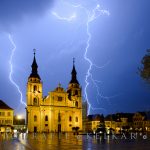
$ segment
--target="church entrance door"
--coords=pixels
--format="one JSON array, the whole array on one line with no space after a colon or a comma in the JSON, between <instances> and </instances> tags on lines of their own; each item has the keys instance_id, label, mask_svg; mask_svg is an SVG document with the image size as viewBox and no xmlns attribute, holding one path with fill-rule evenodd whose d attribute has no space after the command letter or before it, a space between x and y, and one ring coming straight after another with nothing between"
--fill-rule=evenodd
<instances>
[{"instance_id":1,"label":"church entrance door","mask_svg":"<svg viewBox=\"0 0 150 150\"><path fill-rule=\"evenodd\" d=\"M61 132L61 124L58 124L58 132Z\"/></svg>"}]
</instances>

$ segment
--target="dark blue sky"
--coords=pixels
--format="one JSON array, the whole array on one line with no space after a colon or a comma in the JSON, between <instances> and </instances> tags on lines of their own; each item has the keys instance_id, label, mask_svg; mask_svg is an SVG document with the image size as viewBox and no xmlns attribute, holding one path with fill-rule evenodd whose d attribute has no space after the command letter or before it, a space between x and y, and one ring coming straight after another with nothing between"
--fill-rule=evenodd
<instances>
[{"instance_id":1,"label":"dark blue sky","mask_svg":"<svg viewBox=\"0 0 150 150\"><path fill-rule=\"evenodd\" d=\"M13 79L19 86L23 94L23 100L26 101L26 87L27 79L31 71L31 66L33 58L33 48L37 48L37 52L36 56L39 67L39 73L43 82L44 94L45 95L56 87L60 82L65 89L70 81L70 75L72 67L72 58L76 57L76 67L78 74L78 79L82 87L84 97L85 78L89 64L83 57L85 52L86 44L88 37L86 30L87 15L84 9L71 7L71 4L81 5L91 12L94 7L98 4L100 4L101 8L109 11L110 15L101 15L89 24L89 30L92 36L87 55L93 63L99 66L105 66L100 69L93 67L91 71L94 80L98 80L102 82L96 82L99 87L99 92L102 96L97 96L97 90L90 78L89 77L88 95L91 106L96 109L91 109L89 113L103 113L105 114L119 112L133 112L137 111L150 110L150 86L143 81L138 74L138 68L141 64L141 58L146 54L146 49L150 48L150 21L149 17L150 11L150 1L148 0L140 1L142 0L100 0L102 1L91 0L90 2L86 0L78 1L71 0L69 4L59 1L54 2L51 0L39 1L41 0L25 1L15 0L11 2L7 0L0 0L0 84L0 99L4 100L9 105L16 110L15 112L19 114L25 114L25 106L20 103L20 96L17 90L9 79L10 67L9 62L13 46L8 37L10 33L17 47L12 60L13 68ZM55 12L62 17L69 17L73 14L76 14L76 18L69 22L64 20L60 20L51 13Z\"/></svg>"}]
</instances>

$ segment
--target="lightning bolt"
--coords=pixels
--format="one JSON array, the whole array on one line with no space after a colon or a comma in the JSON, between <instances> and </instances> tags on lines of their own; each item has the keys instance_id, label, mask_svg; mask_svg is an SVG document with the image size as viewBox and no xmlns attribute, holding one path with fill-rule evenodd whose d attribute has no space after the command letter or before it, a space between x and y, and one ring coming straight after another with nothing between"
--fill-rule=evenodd
<instances>
[{"instance_id":1,"label":"lightning bolt","mask_svg":"<svg viewBox=\"0 0 150 150\"><path fill-rule=\"evenodd\" d=\"M104 65L100 67L93 63L91 59L87 56L88 50L90 46L90 42L92 38L92 36L90 32L90 23L97 19L101 14L105 14L109 16L110 14L108 10L101 9L99 4L96 5L96 7L89 11L86 7L84 7L81 5L74 5L69 3L65 1L66 4L71 6L71 7L83 9L86 13L87 17L86 26L87 40L85 50L84 56L83 56L86 61L87 61L89 65L85 78L85 86L84 90L85 100L87 101L88 105L88 114L90 114L90 111L91 109L94 110L100 109L105 111L105 108L96 108L92 107L91 102L90 104L87 92L88 87L90 83L89 84L89 80L90 78L92 82L96 88L97 94L97 96L99 96L104 99L108 100L108 101L110 104L109 100L110 98L118 96L119 95L115 95L110 97L106 97L104 96L100 93L98 83L101 83L101 81L93 79L92 73L91 72L93 67L100 69L104 68L110 62L108 62ZM59 15L55 12L52 12L52 13L57 19L69 22L76 18L76 14L75 13L69 17L63 17ZM97 101L99 104L99 101L97 97Z\"/></svg>"},{"instance_id":2,"label":"lightning bolt","mask_svg":"<svg viewBox=\"0 0 150 150\"><path fill-rule=\"evenodd\" d=\"M74 13L72 13L74 14L69 17L62 17L60 16L55 12L53 10L52 14L57 18L60 20L68 21L69 22L73 21L76 17L76 14Z\"/></svg>"},{"instance_id":3,"label":"lightning bolt","mask_svg":"<svg viewBox=\"0 0 150 150\"><path fill-rule=\"evenodd\" d=\"M90 58L87 57L88 50L90 46L90 43L92 36L89 30L89 24L100 16L101 13L109 15L109 12L105 10L100 9L100 5L98 4L92 11L92 13L91 13L87 10L86 10L88 17L88 19L86 25L86 29L88 37L87 41L84 55L84 59L89 63L89 67L86 74L85 81L86 84L84 89L85 99L87 100L88 106L88 115L90 114L90 110L93 109L93 110L100 109L106 110L103 108L93 108L90 102L89 101L87 91L87 89L89 85L89 79L90 77L97 90L97 93L101 98L102 96L99 91L99 86L98 88L97 82L101 82L93 79L91 71L93 66L97 67L98 68L102 68L105 66L101 67L100 67L94 64L93 63L90 59ZM98 13L98 14L96 13L97 11Z\"/></svg>"},{"instance_id":4,"label":"lightning bolt","mask_svg":"<svg viewBox=\"0 0 150 150\"><path fill-rule=\"evenodd\" d=\"M15 81L14 81L12 77L13 73L13 66L12 61L16 48L16 46L13 40L11 35L9 34L8 36L10 41L13 46L13 47L10 58L9 62L10 68L9 79L11 83L15 86L17 90L20 95L20 102L24 105L26 106L26 104L23 100L23 96L21 91L19 87Z\"/></svg>"}]
</instances>

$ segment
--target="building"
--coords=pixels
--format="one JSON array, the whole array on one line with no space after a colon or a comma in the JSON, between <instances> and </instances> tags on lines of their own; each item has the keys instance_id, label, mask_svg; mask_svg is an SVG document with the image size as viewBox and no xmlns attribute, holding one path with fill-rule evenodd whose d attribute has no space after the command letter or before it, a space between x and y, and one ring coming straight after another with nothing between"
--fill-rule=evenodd
<instances>
[{"instance_id":1,"label":"building","mask_svg":"<svg viewBox=\"0 0 150 150\"><path fill-rule=\"evenodd\" d=\"M87 125L86 127L87 123L87 114L88 106L87 101L84 101L82 104L82 128L83 132L86 132L87 130Z\"/></svg>"},{"instance_id":2,"label":"building","mask_svg":"<svg viewBox=\"0 0 150 150\"><path fill-rule=\"evenodd\" d=\"M1 100L0 101L0 132L11 132L13 128L13 120L14 110L11 108Z\"/></svg>"},{"instance_id":3,"label":"building","mask_svg":"<svg viewBox=\"0 0 150 150\"><path fill-rule=\"evenodd\" d=\"M149 133L150 129L150 111L146 111L148 112L145 112L146 116L146 118L144 122L144 126L143 130L146 131L148 131Z\"/></svg>"},{"instance_id":4,"label":"building","mask_svg":"<svg viewBox=\"0 0 150 150\"><path fill-rule=\"evenodd\" d=\"M110 114L106 116L105 119L105 126L107 130L111 129L115 130L116 128L116 115L114 114Z\"/></svg>"},{"instance_id":5,"label":"building","mask_svg":"<svg viewBox=\"0 0 150 150\"><path fill-rule=\"evenodd\" d=\"M104 125L104 116L102 115L96 114L94 115L88 115L87 120L87 126L86 124L87 130L86 128L87 132L94 132L98 129L97 128Z\"/></svg>"},{"instance_id":6,"label":"building","mask_svg":"<svg viewBox=\"0 0 150 150\"><path fill-rule=\"evenodd\" d=\"M41 79L38 73L38 67L35 56L35 52L34 55L32 66L32 71L29 77L28 78L26 95L27 97L26 101L27 103L27 109L26 107L27 115L27 127L29 132L70 132L74 128L79 126L79 130L82 130L82 99L81 88L79 83L77 79L77 73L75 67L75 63L73 59L73 66L71 74L71 78L66 91L59 83L58 86L52 91L50 91L46 97L43 97L43 84Z\"/></svg>"},{"instance_id":7,"label":"building","mask_svg":"<svg viewBox=\"0 0 150 150\"><path fill-rule=\"evenodd\" d=\"M145 127L144 128L144 123L146 119L146 113L144 112L136 112L133 117L133 126L135 130L140 131L141 130L142 131Z\"/></svg>"},{"instance_id":8,"label":"building","mask_svg":"<svg viewBox=\"0 0 150 150\"><path fill-rule=\"evenodd\" d=\"M123 132L131 130L133 127L133 123L132 119L134 114L130 113L118 113L114 114L108 115L105 117L105 126L107 130L112 130L117 133L119 133L123 131Z\"/></svg>"}]
</instances>

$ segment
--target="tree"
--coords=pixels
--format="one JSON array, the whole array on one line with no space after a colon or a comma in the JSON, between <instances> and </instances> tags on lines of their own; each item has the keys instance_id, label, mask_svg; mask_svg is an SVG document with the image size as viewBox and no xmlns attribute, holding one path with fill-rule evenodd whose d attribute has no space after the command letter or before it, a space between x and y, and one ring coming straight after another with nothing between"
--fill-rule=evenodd
<instances>
[{"instance_id":1,"label":"tree","mask_svg":"<svg viewBox=\"0 0 150 150\"><path fill-rule=\"evenodd\" d=\"M149 50L148 48L147 53L143 58L141 62L142 63L142 67L139 68L139 72L141 77L147 82L150 83L150 48Z\"/></svg>"}]
</instances>

